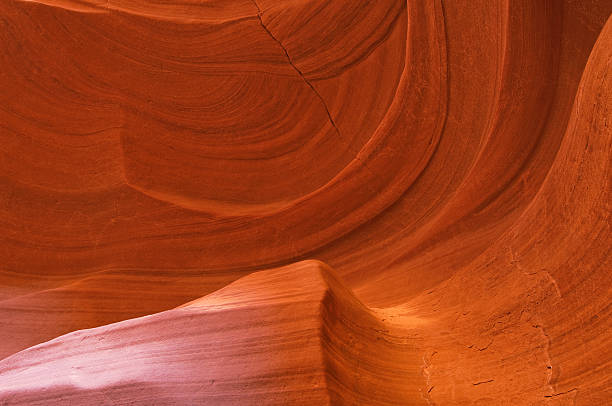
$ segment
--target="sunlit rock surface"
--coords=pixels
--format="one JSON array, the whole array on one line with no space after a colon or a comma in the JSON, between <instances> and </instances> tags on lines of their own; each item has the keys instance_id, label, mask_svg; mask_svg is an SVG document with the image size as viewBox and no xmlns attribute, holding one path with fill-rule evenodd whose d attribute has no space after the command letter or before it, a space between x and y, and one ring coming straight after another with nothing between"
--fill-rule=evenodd
<instances>
[{"instance_id":1,"label":"sunlit rock surface","mask_svg":"<svg viewBox=\"0 0 612 406\"><path fill-rule=\"evenodd\" d=\"M174 404L433 405L612 405L612 267L611 250L612 168L612 0L428 0L169 0L3 0L0 6L0 405Z\"/></svg>"}]
</instances>

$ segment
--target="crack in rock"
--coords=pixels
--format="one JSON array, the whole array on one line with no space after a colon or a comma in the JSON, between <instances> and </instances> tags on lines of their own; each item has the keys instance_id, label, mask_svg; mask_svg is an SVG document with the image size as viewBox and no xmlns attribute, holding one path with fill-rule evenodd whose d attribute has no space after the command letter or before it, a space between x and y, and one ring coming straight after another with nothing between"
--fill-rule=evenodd
<instances>
[{"instance_id":1,"label":"crack in rock","mask_svg":"<svg viewBox=\"0 0 612 406\"><path fill-rule=\"evenodd\" d=\"M550 395L544 395L545 398L551 398L568 394L573 392L577 392L578 389L577 388L573 388L567 391L557 393Z\"/></svg>"},{"instance_id":2,"label":"crack in rock","mask_svg":"<svg viewBox=\"0 0 612 406\"><path fill-rule=\"evenodd\" d=\"M258 11L257 16L261 26L266 32L270 38L271 38L280 46L284 53L288 62L302 79L307 86L313 91L316 96L321 102L326 112L329 121L332 126L335 130L338 136L340 136L340 132L335 122L332 117L331 113L324 99L302 72L293 62L286 48L275 36L268 28L264 23L262 18L263 12L255 0L252 0L253 4L254 4Z\"/></svg>"},{"instance_id":3,"label":"crack in rock","mask_svg":"<svg viewBox=\"0 0 612 406\"><path fill-rule=\"evenodd\" d=\"M489 380L476 382L477 383L472 383L472 385L477 386L482 384L494 382L494 380L492 379Z\"/></svg>"}]
</instances>

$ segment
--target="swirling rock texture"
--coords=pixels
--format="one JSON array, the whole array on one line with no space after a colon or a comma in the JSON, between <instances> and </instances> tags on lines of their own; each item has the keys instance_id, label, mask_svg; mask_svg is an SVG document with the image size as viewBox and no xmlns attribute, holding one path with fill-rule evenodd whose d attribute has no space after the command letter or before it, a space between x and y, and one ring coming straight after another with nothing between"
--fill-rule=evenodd
<instances>
[{"instance_id":1,"label":"swirling rock texture","mask_svg":"<svg viewBox=\"0 0 612 406\"><path fill-rule=\"evenodd\" d=\"M0 9L0 404L112 404L567 405L612 405L612 280L611 239L612 175L612 2L608 0L169 0L3 0Z\"/></svg>"}]
</instances>

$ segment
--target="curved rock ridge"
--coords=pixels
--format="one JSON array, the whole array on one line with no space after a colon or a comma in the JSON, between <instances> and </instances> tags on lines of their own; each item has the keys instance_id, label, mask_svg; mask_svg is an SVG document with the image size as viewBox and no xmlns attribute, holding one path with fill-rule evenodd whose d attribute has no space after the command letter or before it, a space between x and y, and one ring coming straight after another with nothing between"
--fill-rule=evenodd
<instances>
[{"instance_id":1,"label":"curved rock ridge","mask_svg":"<svg viewBox=\"0 0 612 406\"><path fill-rule=\"evenodd\" d=\"M612 365L610 302L612 282L611 231L612 130L608 123L612 113L612 19L609 19L594 46L583 74L567 129L557 156L542 186L529 206L509 230L470 265L459 270L447 281L405 305L410 311L435 321L436 328L426 329L427 384L436 388L429 393L434 403L469 404L476 396L482 404L563 404L604 405L611 401L610 384Z\"/></svg>"},{"instance_id":2,"label":"curved rock ridge","mask_svg":"<svg viewBox=\"0 0 612 406\"><path fill-rule=\"evenodd\" d=\"M304 261L283 268L253 273L209 295L168 311L87 330L76 331L18 353L0 362L0 401L4 404L126 404L354 404L395 405L411 403L417 395L421 377L417 361L416 341L393 331L374 313L361 304L325 264L315 261Z\"/></svg>"},{"instance_id":3,"label":"curved rock ridge","mask_svg":"<svg viewBox=\"0 0 612 406\"><path fill-rule=\"evenodd\" d=\"M611 110L612 0L376 0L0 0L0 404L101 404L578 405L612 405L612 258L612 155Z\"/></svg>"}]
</instances>

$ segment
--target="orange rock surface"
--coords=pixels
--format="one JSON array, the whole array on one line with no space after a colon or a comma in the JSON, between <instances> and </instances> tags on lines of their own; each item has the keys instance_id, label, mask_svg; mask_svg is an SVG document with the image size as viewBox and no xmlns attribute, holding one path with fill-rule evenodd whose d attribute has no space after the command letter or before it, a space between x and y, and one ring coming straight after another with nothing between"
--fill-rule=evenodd
<instances>
[{"instance_id":1,"label":"orange rock surface","mask_svg":"<svg viewBox=\"0 0 612 406\"><path fill-rule=\"evenodd\" d=\"M2 0L0 8L0 404L13 405L252 405L612 405L612 20L611 0L377 0Z\"/></svg>"}]
</instances>

